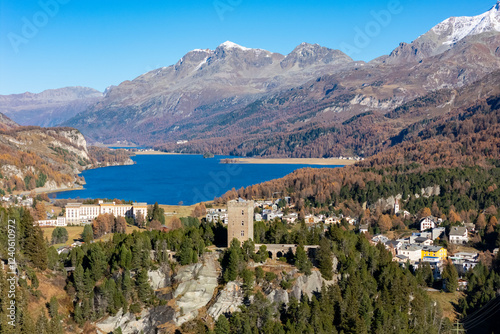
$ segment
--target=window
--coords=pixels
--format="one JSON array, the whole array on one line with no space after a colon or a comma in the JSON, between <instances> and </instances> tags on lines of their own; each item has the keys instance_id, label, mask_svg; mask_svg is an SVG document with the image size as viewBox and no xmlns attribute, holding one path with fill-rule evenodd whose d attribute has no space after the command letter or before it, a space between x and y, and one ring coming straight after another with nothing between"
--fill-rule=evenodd
<instances>
[{"instance_id":1,"label":"window","mask_svg":"<svg viewBox=\"0 0 500 334\"><path fill-rule=\"evenodd\" d=\"M242 210L242 215L244 215L244 210Z\"/></svg>"},{"instance_id":2,"label":"window","mask_svg":"<svg viewBox=\"0 0 500 334\"><path fill-rule=\"evenodd\" d=\"M244 221L242 221L242 226L244 226Z\"/></svg>"},{"instance_id":3,"label":"window","mask_svg":"<svg viewBox=\"0 0 500 334\"><path fill-rule=\"evenodd\" d=\"M244 231L241 231L241 236L244 237Z\"/></svg>"}]
</instances>

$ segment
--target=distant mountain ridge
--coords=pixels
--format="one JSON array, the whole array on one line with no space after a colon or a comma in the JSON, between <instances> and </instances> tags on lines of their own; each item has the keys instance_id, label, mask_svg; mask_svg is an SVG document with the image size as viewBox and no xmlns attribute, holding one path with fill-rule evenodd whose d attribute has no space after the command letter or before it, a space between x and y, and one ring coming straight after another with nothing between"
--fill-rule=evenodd
<instances>
[{"instance_id":1,"label":"distant mountain ridge","mask_svg":"<svg viewBox=\"0 0 500 334\"><path fill-rule=\"evenodd\" d=\"M0 95L0 111L21 125L50 126L55 126L65 121L78 113L83 111L101 99L103 94L95 89L84 87L66 87L59 89L49 89L37 94L27 92L22 94Z\"/></svg>"}]
</instances>

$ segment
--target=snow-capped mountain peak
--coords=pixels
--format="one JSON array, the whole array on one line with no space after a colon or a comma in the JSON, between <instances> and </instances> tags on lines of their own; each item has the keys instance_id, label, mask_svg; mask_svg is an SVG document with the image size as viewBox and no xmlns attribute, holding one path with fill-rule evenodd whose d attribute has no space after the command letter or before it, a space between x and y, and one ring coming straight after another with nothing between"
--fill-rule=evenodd
<instances>
[{"instance_id":1,"label":"snow-capped mountain peak","mask_svg":"<svg viewBox=\"0 0 500 334\"><path fill-rule=\"evenodd\" d=\"M432 31L441 37L447 38L441 44L450 45L454 44L468 36L480 34L484 32L496 31L500 31L500 1L498 1L490 10L482 14L475 16L451 17L440 23L433 28Z\"/></svg>"},{"instance_id":2,"label":"snow-capped mountain peak","mask_svg":"<svg viewBox=\"0 0 500 334\"><path fill-rule=\"evenodd\" d=\"M218 46L221 47L225 49L237 49L245 51L252 50L249 48L247 48L237 44L230 41L227 41L223 43Z\"/></svg>"}]
</instances>

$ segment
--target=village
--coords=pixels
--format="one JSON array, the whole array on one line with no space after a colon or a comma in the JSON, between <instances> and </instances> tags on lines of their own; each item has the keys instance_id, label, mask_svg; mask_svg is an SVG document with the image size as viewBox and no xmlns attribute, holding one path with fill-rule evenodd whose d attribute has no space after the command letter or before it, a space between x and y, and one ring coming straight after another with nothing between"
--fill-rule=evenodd
<instances>
[{"instance_id":1,"label":"village","mask_svg":"<svg viewBox=\"0 0 500 334\"><path fill-rule=\"evenodd\" d=\"M455 266L459 275L459 289L465 289L468 285L464 275L480 262L480 252L472 247L470 239L476 233L474 223L463 223L459 226L454 226L448 229L442 226L443 220L431 215L418 219L409 212L401 209L397 200L394 205L394 213L408 218L415 219L419 226L419 230L405 230L402 236L396 237L393 232L389 238L388 233L371 235L373 231L368 224L363 224L358 221L359 217L351 217L340 214L331 216L306 214L301 218L299 212L294 212L294 205L289 197L270 200L240 201L245 207L252 206L244 213L245 219L242 221L238 210L231 210L228 206L216 208L208 208L202 220L211 223L220 223L228 228L228 245L233 237L243 242L253 235L253 224L257 222L269 222L278 220L291 227L302 221L310 228L321 226L326 232L330 225L337 224L366 235L372 244L382 244L393 255L393 261L397 262L402 266L411 266L415 269L425 263L429 264L434 276L434 280L440 280L445 263L450 260ZM112 214L116 217L124 217L135 220L139 217L147 217L148 203L118 204L114 202L105 202L100 200L95 204L67 203L60 215L55 215L47 211L47 219L39 219L34 223L43 228L48 227L57 227L76 226L89 224L100 215L104 213ZM29 207L33 205L33 197L11 195L1 197L3 205L25 206ZM266 245L272 258L280 258L276 254L283 254L290 250L294 251L297 245ZM59 247L58 253L68 253L72 248L81 246L83 241L75 240L71 245ZM167 232L170 228L163 224L162 229ZM492 255L499 253L497 247ZM238 224L236 233L233 227ZM246 228L240 230L239 224ZM175 254L170 255L173 260ZM260 245L255 245L257 250Z\"/></svg>"}]
</instances>

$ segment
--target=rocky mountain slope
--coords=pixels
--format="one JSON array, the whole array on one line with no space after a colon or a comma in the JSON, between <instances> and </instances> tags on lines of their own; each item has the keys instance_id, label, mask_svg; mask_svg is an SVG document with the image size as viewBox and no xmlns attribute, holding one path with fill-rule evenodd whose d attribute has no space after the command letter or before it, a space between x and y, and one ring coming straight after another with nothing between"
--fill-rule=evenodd
<instances>
[{"instance_id":1,"label":"rocky mountain slope","mask_svg":"<svg viewBox=\"0 0 500 334\"><path fill-rule=\"evenodd\" d=\"M259 49L249 49L230 42L225 42L213 50L194 50L188 53L174 65L149 72L131 81L126 81L110 89L102 101L65 123L65 125L77 127L93 140L105 142L112 142L120 138L134 141L151 143L154 137L160 141L180 139L185 135L178 129L183 123L194 124L208 118L242 108L263 96L296 86L326 73L334 73L347 68L351 68L357 64L342 52L304 43L298 46L287 56Z\"/></svg>"},{"instance_id":2,"label":"rocky mountain slope","mask_svg":"<svg viewBox=\"0 0 500 334\"><path fill-rule=\"evenodd\" d=\"M259 49L249 49L227 41L214 50L192 50L175 65L155 70L111 88L102 100L65 123L79 129L93 141L112 143L118 140L126 140L143 145L160 145L165 149L183 152L205 152L247 155L321 156L357 154L366 155L393 133L394 123L383 117L373 121L379 124L380 136L374 143L362 142L366 149L341 148L337 140L321 143L320 148L311 143L326 133L339 130L343 137L353 135L360 129L341 130L352 117L366 113L381 115L392 112L401 105L440 89L456 89L471 84L500 68L499 4L480 16L447 19L410 44L402 44L390 54L368 63L354 61L339 51L303 43L286 56ZM410 123L419 120L406 117L405 121ZM309 144L316 147L304 150Z\"/></svg>"},{"instance_id":3,"label":"rocky mountain slope","mask_svg":"<svg viewBox=\"0 0 500 334\"><path fill-rule=\"evenodd\" d=\"M91 88L83 87L66 87L66 88L46 90L38 94L29 93L6 95L0 95L0 111L21 125L50 126L55 126L65 121L80 112L86 110L89 106L94 104L102 98L103 94L100 92Z\"/></svg>"},{"instance_id":4,"label":"rocky mountain slope","mask_svg":"<svg viewBox=\"0 0 500 334\"><path fill-rule=\"evenodd\" d=\"M500 1L488 11L480 15L469 17L452 17L445 20L434 27L428 32L418 38L413 42L409 44L403 43L395 50L391 54L385 61L391 63L405 61L418 61L422 59L442 53L447 50L451 49L454 45L467 38L472 41L475 36L490 32L495 33L500 32ZM494 52L498 52L497 48Z\"/></svg>"}]
</instances>

